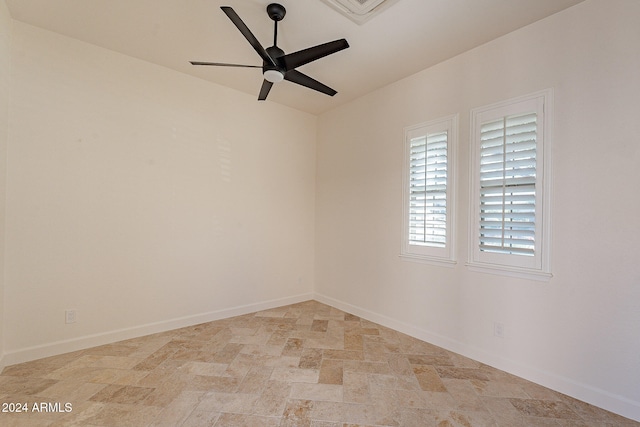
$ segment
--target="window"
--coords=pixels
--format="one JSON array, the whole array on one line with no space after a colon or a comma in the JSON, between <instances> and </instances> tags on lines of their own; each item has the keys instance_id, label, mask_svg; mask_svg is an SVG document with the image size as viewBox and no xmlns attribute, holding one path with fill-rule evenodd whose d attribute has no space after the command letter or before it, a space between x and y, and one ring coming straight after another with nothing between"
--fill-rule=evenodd
<instances>
[{"instance_id":1,"label":"window","mask_svg":"<svg viewBox=\"0 0 640 427\"><path fill-rule=\"evenodd\" d=\"M454 263L453 240L453 163L457 134L457 116L451 116L446 118L410 127L405 129L403 218L403 243L401 256L415 260L445 264Z\"/></svg>"},{"instance_id":2,"label":"window","mask_svg":"<svg viewBox=\"0 0 640 427\"><path fill-rule=\"evenodd\" d=\"M550 106L551 90L505 102L472 110L471 114L472 174L473 187L471 241L469 266L525 277L546 279L550 277L549 260L549 200Z\"/></svg>"}]
</instances>

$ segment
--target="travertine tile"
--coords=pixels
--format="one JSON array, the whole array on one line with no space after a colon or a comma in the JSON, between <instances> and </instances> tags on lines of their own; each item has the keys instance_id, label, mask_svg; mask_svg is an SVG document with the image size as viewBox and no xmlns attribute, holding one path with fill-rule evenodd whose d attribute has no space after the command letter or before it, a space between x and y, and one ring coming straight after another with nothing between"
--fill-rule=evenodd
<instances>
[{"instance_id":1,"label":"travertine tile","mask_svg":"<svg viewBox=\"0 0 640 427\"><path fill-rule=\"evenodd\" d=\"M156 417L150 425L150 427L170 427L179 426L183 424L199 404L201 399L205 393L203 392L195 392L187 391L181 393L177 396L168 404L164 408Z\"/></svg>"},{"instance_id":2,"label":"travertine tile","mask_svg":"<svg viewBox=\"0 0 640 427\"><path fill-rule=\"evenodd\" d=\"M524 415L528 416L565 419L580 419L576 412L571 409L566 403L559 401L547 401L532 399L524 399L510 398L509 400L516 409Z\"/></svg>"},{"instance_id":3,"label":"travertine tile","mask_svg":"<svg viewBox=\"0 0 640 427\"><path fill-rule=\"evenodd\" d=\"M444 425L465 427L468 426L487 426L496 425L495 421L489 412L485 411L478 411L476 412L472 411L450 410L436 410L436 422L438 426Z\"/></svg>"},{"instance_id":4,"label":"travertine tile","mask_svg":"<svg viewBox=\"0 0 640 427\"><path fill-rule=\"evenodd\" d=\"M335 403L336 402L314 401L313 405L310 412L312 419L331 421L339 421L356 424L376 424L378 416L374 405L370 404Z\"/></svg>"},{"instance_id":5,"label":"travertine tile","mask_svg":"<svg viewBox=\"0 0 640 427\"><path fill-rule=\"evenodd\" d=\"M345 313L344 315L344 319L345 321L356 322L360 321L360 319L359 317L349 313Z\"/></svg>"},{"instance_id":6,"label":"travertine tile","mask_svg":"<svg viewBox=\"0 0 640 427\"><path fill-rule=\"evenodd\" d=\"M243 346L242 344L230 343L225 345L223 349L217 353L213 359L214 362L219 363L231 363L238 353L242 350Z\"/></svg>"},{"instance_id":7,"label":"travertine tile","mask_svg":"<svg viewBox=\"0 0 640 427\"><path fill-rule=\"evenodd\" d=\"M263 392L259 396L254 405L252 413L255 414L269 416L281 416L284 410L292 385L287 382L269 380Z\"/></svg>"},{"instance_id":8,"label":"travertine tile","mask_svg":"<svg viewBox=\"0 0 640 427\"><path fill-rule=\"evenodd\" d=\"M364 360L364 356L361 351L339 350L332 349L328 349L323 351L323 358L328 359L351 360Z\"/></svg>"},{"instance_id":9,"label":"travertine tile","mask_svg":"<svg viewBox=\"0 0 640 427\"><path fill-rule=\"evenodd\" d=\"M14 395L21 396L29 396L36 395L57 383L58 381L53 379L33 378L21 376L4 376L0 378L0 387L2 393L10 396Z\"/></svg>"},{"instance_id":10,"label":"travertine tile","mask_svg":"<svg viewBox=\"0 0 640 427\"><path fill-rule=\"evenodd\" d=\"M239 378L216 376L210 376L194 375L184 387L189 390L206 391L214 391L232 393L236 391L240 382Z\"/></svg>"},{"instance_id":11,"label":"travertine tile","mask_svg":"<svg viewBox=\"0 0 640 427\"><path fill-rule=\"evenodd\" d=\"M324 384L330 384L343 385L343 366L344 362L341 360L323 359L320 370L319 375L317 382Z\"/></svg>"},{"instance_id":12,"label":"travertine tile","mask_svg":"<svg viewBox=\"0 0 640 427\"><path fill-rule=\"evenodd\" d=\"M454 427L450 424L444 423L436 423L436 416L432 410L420 408L410 408L400 408L399 413L399 425L403 427ZM492 424L488 424L489 427Z\"/></svg>"},{"instance_id":13,"label":"travertine tile","mask_svg":"<svg viewBox=\"0 0 640 427\"><path fill-rule=\"evenodd\" d=\"M80 357L85 354L94 354L91 352L100 347L94 347L89 349L71 352L54 356L47 357L37 360L25 363L28 364L37 363L41 363L57 368L64 366L76 360ZM18 364L13 366L19 366Z\"/></svg>"},{"instance_id":14,"label":"travertine tile","mask_svg":"<svg viewBox=\"0 0 640 427\"><path fill-rule=\"evenodd\" d=\"M640 423L618 416L422 341L315 301L302 303L183 328L8 367L0 375L0 397L1 401L45 402L71 402L74 411L67 413L0 414L0 426L166 426L199 427L207 426L356 427L476 427L640 427Z\"/></svg>"},{"instance_id":15,"label":"travertine tile","mask_svg":"<svg viewBox=\"0 0 640 427\"><path fill-rule=\"evenodd\" d=\"M217 351L198 350L188 349L179 349L174 353L172 354L168 360L189 361L207 363L211 363L215 362L214 358Z\"/></svg>"},{"instance_id":16,"label":"travertine tile","mask_svg":"<svg viewBox=\"0 0 640 427\"><path fill-rule=\"evenodd\" d=\"M272 356L265 356L260 359L260 365L266 367L270 367L277 368L275 367L286 368L292 368L299 367L300 359L299 357L287 356L282 356L278 357Z\"/></svg>"},{"instance_id":17,"label":"travertine tile","mask_svg":"<svg viewBox=\"0 0 640 427\"><path fill-rule=\"evenodd\" d=\"M67 381L63 380L38 393L38 397L45 398L54 401L83 401L87 400L101 390L108 386L107 384L85 383L79 383L75 381Z\"/></svg>"},{"instance_id":18,"label":"travertine tile","mask_svg":"<svg viewBox=\"0 0 640 427\"><path fill-rule=\"evenodd\" d=\"M388 374L392 372L388 363L380 361L381 362L365 361L360 361L344 360L344 370L347 371L383 374Z\"/></svg>"},{"instance_id":19,"label":"travertine tile","mask_svg":"<svg viewBox=\"0 0 640 427\"><path fill-rule=\"evenodd\" d=\"M595 423L600 422L604 426L614 426L624 427L633 425L637 425L632 421L620 416L596 407L585 402L579 401L573 398L558 393L561 401L571 408L574 412L580 416L580 419Z\"/></svg>"},{"instance_id":20,"label":"travertine tile","mask_svg":"<svg viewBox=\"0 0 640 427\"><path fill-rule=\"evenodd\" d=\"M213 363L209 363L196 361L192 361L187 363L183 366L183 370L188 373L197 375L212 376L221 376L225 374L228 368L228 364Z\"/></svg>"},{"instance_id":21,"label":"travertine tile","mask_svg":"<svg viewBox=\"0 0 640 427\"><path fill-rule=\"evenodd\" d=\"M161 412L161 408L148 406L129 404L123 404L107 403L94 415L85 420L86 425L115 427L122 426L140 426L147 425L152 420Z\"/></svg>"},{"instance_id":22,"label":"travertine tile","mask_svg":"<svg viewBox=\"0 0 640 427\"><path fill-rule=\"evenodd\" d=\"M218 419L215 425L222 427L254 427L258 426L263 427L276 427L280 425L281 417L273 417L241 414L229 413L222 413Z\"/></svg>"},{"instance_id":23,"label":"travertine tile","mask_svg":"<svg viewBox=\"0 0 640 427\"><path fill-rule=\"evenodd\" d=\"M146 406L155 406L164 408L185 391L191 384L191 382L183 381L177 381L175 382L165 382L154 388L153 391L146 396L142 404Z\"/></svg>"},{"instance_id":24,"label":"travertine tile","mask_svg":"<svg viewBox=\"0 0 640 427\"><path fill-rule=\"evenodd\" d=\"M320 332L326 332L328 327L328 320L320 320L316 319L315 321L314 319L311 325L311 331Z\"/></svg>"},{"instance_id":25,"label":"travertine tile","mask_svg":"<svg viewBox=\"0 0 640 427\"><path fill-rule=\"evenodd\" d=\"M49 427L72 427L89 425L88 420L95 417L99 412L103 410L106 405L102 403L87 401L73 406L73 411L52 423Z\"/></svg>"},{"instance_id":26,"label":"travertine tile","mask_svg":"<svg viewBox=\"0 0 640 427\"><path fill-rule=\"evenodd\" d=\"M413 375L413 370L411 365L406 357L401 354L387 354L386 356L388 365L390 366L390 374L407 376Z\"/></svg>"},{"instance_id":27,"label":"travertine tile","mask_svg":"<svg viewBox=\"0 0 640 427\"><path fill-rule=\"evenodd\" d=\"M263 333L265 334L243 335L237 335L231 338L229 342L233 343L246 344L262 345L266 345L272 335L271 333Z\"/></svg>"},{"instance_id":28,"label":"travertine tile","mask_svg":"<svg viewBox=\"0 0 640 427\"><path fill-rule=\"evenodd\" d=\"M445 379L441 379L447 391L456 401L455 409L462 411L473 412L486 410L486 409L480 397L475 391L475 389L469 381L456 379Z\"/></svg>"},{"instance_id":29,"label":"travertine tile","mask_svg":"<svg viewBox=\"0 0 640 427\"><path fill-rule=\"evenodd\" d=\"M369 377L370 386L373 388L377 388L395 390L412 390L417 391L421 389L419 382L415 376L406 376L382 374L370 374Z\"/></svg>"},{"instance_id":30,"label":"travertine tile","mask_svg":"<svg viewBox=\"0 0 640 427\"><path fill-rule=\"evenodd\" d=\"M441 392L421 391L420 393L428 406L430 408L436 409L441 408L457 408L457 402L455 398L449 393L445 391Z\"/></svg>"},{"instance_id":31,"label":"travertine tile","mask_svg":"<svg viewBox=\"0 0 640 427\"><path fill-rule=\"evenodd\" d=\"M259 396L260 395L254 394L230 393L211 392L205 394L201 399L199 404L196 409L202 411L214 412L243 413L251 414L255 403Z\"/></svg>"},{"instance_id":32,"label":"travertine tile","mask_svg":"<svg viewBox=\"0 0 640 427\"><path fill-rule=\"evenodd\" d=\"M142 402L149 394L156 389L146 387L126 386L111 385L104 388L89 399L92 401L106 403L131 404L137 404Z\"/></svg>"},{"instance_id":33,"label":"travertine tile","mask_svg":"<svg viewBox=\"0 0 640 427\"><path fill-rule=\"evenodd\" d=\"M267 345L247 344L243 346L240 352L243 354L248 354L258 356L280 356L283 350L283 346L273 346Z\"/></svg>"},{"instance_id":34,"label":"travertine tile","mask_svg":"<svg viewBox=\"0 0 640 427\"><path fill-rule=\"evenodd\" d=\"M302 399L306 400L342 402L344 398L343 386L339 385L327 384L299 383L294 383L291 387L290 398L295 399Z\"/></svg>"},{"instance_id":35,"label":"travertine tile","mask_svg":"<svg viewBox=\"0 0 640 427\"><path fill-rule=\"evenodd\" d=\"M491 397L483 397L482 400L485 408L492 414L493 418L497 422L499 426L504 426L525 427L525 418L522 413L515 408L508 399Z\"/></svg>"},{"instance_id":36,"label":"travertine tile","mask_svg":"<svg viewBox=\"0 0 640 427\"><path fill-rule=\"evenodd\" d=\"M153 370L166 360L170 358L177 350L176 346L172 346L170 342L165 345L148 356L136 365L134 369L138 370L145 371Z\"/></svg>"},{"instance_id":37,"label":"travertine tile","mask_svg":"<svg viewBox=\"0 0 640 427\"><path fill-rule=\"evenodd\" d=\"M141 375L140 379L137 381L136 385L154 387L156 387L165 383L169 382L173 384L179 383L187 380L189 378L183 373L183 368L187 361L180 361L168 360L157 367L156 369L148 371L136 371L135 368L130 372L135 372Z\"/></svg>"},{"instance_id":38,"label":"travertine tile","mask_svg":"<svg viewBox=\"0 0 640 427\"><path fill-rule=\"evenodd\" d=\"M361 334L350 332L349 333L345 332L344 339L344 349L346 350L362 352L363 350L363 337Z\"/></svg>"},{"instance_id":39,"label":"travertine tile","mask_svg":"<svg viewBox=\"0 0 640 427\"><path fill-rule=\"evenodd\" d=\"M313 404L312 400L303 400L297 399L295 400L289 400L284 411L280 427L311 427L312 421L310 418L310 411Z\"/></svg>"},{"instance_id":40,"label":"travertine tile","mask_svg":"<svg viewBox=\"0 0 640 427\"><path fill-rule=\"evenodd\" d=\"M438 375L436 370L433 366L423 365L415 365L413 368L416 377L422 390L429 391L438 392L447 391L447 389L444 385L441 379Z\"/></svg>"},{"instance_id":41,"label":"travertine tile","mask_svg":"<svg viewBox=\"0 0 640 427\"><path fill-rule=\"evenodd\" d=\"M387 391L387 395L392 397L394 404L399 407L428 409L432 408L432 404L427 398L426 394L424 392L413 390L407 390L400 389L396 390Z\"/></svg>"},{"instance_id":42,"label":"travertine tile","mask_svg":"<svg viewBox=\"0 0 640 427\"><path fill-rule=\"evenodd\" d=\"M119 369L113 369L109 368L105 369L96 368L89 376L85 377L88 382L104 384L132 385L138 382L146 376L147 372L143 371L139 371ZM63 374L62 378L64 378Z\"/></svg>"},{"instance_id":43,"label":"travertine tile","mask_svg":"<svg viewBox=\"0 0 640 427\"><path fill-rule=\"evenodd\" d=\"M265 389L273 371L273 367L260 367L252 366L238 386L237 392L241 393L256 394L260 394Z\"/></svg>"},{"instance_id":44,"label":"travertine tile","mask_svg":"<svg viewBox=\"0 0 640 427\"><path fill-rule=\"evenodd\" d=\"M412 354L407 356L407 360L413 365L417 365L440 366L438 367L447 366L452 366L453 363L447 354L443 352L439 352L434 354Z\"/></svg>"},{"instance_id":45,"label":"travertine tile","mask_svg":"<svg viewBox=\"0 0 640 427\"><path fill-rule=\"evenodd\" d=\"M319 369L321 365L322 359L322 350L318 349L310 348L312 349L307 348L303 349L300 359L299 367L305 369Z\"/></svg>"},{"instance_id":46,"label":"travertine tile","mask_svg":"<svg viewBox=\"0 0 640 427\"><path fill-rule=\"evenodd\" d=\"M218 412L213 412L197 410L191 411L191 413L181 426L184 427L213 427L217 421L220 415Z\"/></svg>"},{"instance_id":47,"label":"travertine tile","mask_svg":"<svg viewBox=\"0 0 640 427\"><path fill-rule=\"evenodd\" d=\"M365 373L345 371L343 374L343 401L349 403L366 403L370 401L370 393L368 375Z\"/></svg>"},{"instance_id":48,"label":"travertine tile","mask_svg":"<svg viewBox=\"0 0 640 427\"><path fill-rule=\"evenodd\" d=\"M477 394L484 396L504 397L502 398L514 397L524 399L531 397L523 390L521 385L517 383L506 383L493 381L469 380L470 384L472 384Z\"/></svg>"},{"instance_id":49,"label":"travertine tile","mask_svg":"<svg viewBox=\"0 0 640 427\"><path fill-rule=\"evenodd\" d=\"M437 366L436 370L438 374L441 378L449 378L471 380L489 381L489 378L487 374L481 370L473 368L464 368L444 366Z\"/></svg>"},{"instance_id":50,"label":"travertine tile","mask_svg":"<svg viewBox=\"0 0 640 427\"><path fill-rule=\"evenodd\" d=\"M301 356L303 349L303 340L298 338L288 338L285 342L285 344L281 354L284 356Z\"/></svg>"},{"instance_id":51,"label":"travertine tile","mask_svg":"<svg viewBox=\"0 0 640 427\"><path fill-rule=\"evenodd\" d=\"M286 368L281 368L279 367L274 369L270 378L272 380L281 381L294 383L297 382L318 383L319 371L315 369Z\"/></svg>"},{"instance_id":52,"label":"travertine tile","mask_svg":"<svg viewBox=\"0 0 640 427\"><path fill-rule=\"evenodd\" d=\"M79 358L67 366L74 365L87 366L101 368L126 369L131 369L142 361L142 358L137 358L117 356L103 356L88 354Z\"/></svg>"}]
</instances>

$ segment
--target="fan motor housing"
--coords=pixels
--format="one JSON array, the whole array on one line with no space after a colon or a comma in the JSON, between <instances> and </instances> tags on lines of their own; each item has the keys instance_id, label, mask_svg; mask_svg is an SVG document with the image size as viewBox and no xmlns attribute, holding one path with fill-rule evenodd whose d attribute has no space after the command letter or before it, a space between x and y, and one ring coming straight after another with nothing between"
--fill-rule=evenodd
<instances>
[{"instance_id":1,"label":"fan motor housing","mask_svg":"<svg viewBox=\"0 0 640 427\"><path fill-rule=\"evenodd\" d=\"M274 59L277 65L275 66L270 63L263 62L263 72L267 70L271 70L284 71L284 67L279 58L285 54L283 50L276 46L272 46L265 49L269 56Z\"/></svg>"}]
</instances>

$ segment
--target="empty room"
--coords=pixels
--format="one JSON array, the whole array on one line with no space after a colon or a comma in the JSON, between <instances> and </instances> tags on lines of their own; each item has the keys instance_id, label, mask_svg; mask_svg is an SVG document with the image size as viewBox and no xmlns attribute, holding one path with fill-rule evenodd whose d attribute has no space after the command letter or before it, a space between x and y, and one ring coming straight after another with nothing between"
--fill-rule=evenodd
<instances>
[{"instance_id":1,"label":"empty room","mask_svg":"<svg viewBox=\"0 0 640 427\"><path fill-rule=\"evenodd\" d=\"M640 0L278 0L0 0L0 426L196 426L419 427L474 426L640 427Z\"/></svg>"}]
</instances>

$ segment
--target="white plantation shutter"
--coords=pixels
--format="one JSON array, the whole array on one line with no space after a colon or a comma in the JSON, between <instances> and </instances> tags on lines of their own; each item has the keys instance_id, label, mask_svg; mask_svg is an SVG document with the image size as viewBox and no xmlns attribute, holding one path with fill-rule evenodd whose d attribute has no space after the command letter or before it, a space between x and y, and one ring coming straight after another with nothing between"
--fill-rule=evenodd
<instances>
[{"instance_id":1,"label":"white plantation shutter","mask_svg":"<svg viewBox=\"0 0 640 427\"><path fill-rule=\"evenodd\" d=\"M547 281L550 276L550 166L550 131L552 90L545 90L537 93L471 110L472 194L472 210L469 241L469 266L488 272Z\"/></svg>"},{"instance_id":2,"label":"white plantation shutter","mask_svg":"<svg viewBox=\"0 0 640 427\"><path fill-rule=\"evenodd\" d=\"M448 135L446 131L410 139L409 199L409 240L410 244L445 247L446 243L447 229L447 147Z\"/></svg>"},{"instance_id":3,"label":"white plantation shutter","mask_svg":"<svg viewBox=\"0 0 640 427\"><path fill-rule=\"evenodd\" d=\"M516 255L533 256L535 251L536 221L536 157L537 135L537 114L533 113L507 117L481 124L480 134L480 234L479 245L481 251L512 254Z\"/></svg>"},{"instance_id":4,"label":"white plantation shutter","mask_svg":"<svg viewBox=\"0 0 640 427\"><path fill-rule=\"evenodd\" d=\"M458 116L455 115L406 128L405 129L405 149L403 187L403 243L401 256L414 260L442 264L454 264L452 217L453 219L453 164L457 134L457 124Z\"/></svg>"}]
</instances>

